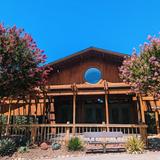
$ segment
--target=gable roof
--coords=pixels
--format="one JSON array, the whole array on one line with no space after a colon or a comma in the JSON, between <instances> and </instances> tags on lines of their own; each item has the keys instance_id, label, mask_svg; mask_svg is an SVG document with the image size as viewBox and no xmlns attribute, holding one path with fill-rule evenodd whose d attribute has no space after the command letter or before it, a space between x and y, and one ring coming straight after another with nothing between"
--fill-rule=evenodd
<instances>
[{"instance_id":1,"label":"gable roof","mask_svg":"<svg viewBox=\"0 0 160 160\"><path fill-rule=\"evenodd\" d=\"M55 65L65 61L73 58L76 57L83 55L89 52L90 51L95 51L100 54L108 55L116 57L122 59L126 56L128 56L130 55L121 53L108 50L95 47L90 47L85 49L84 49L75 53L60 59L50 63L47 65Z\"/></svg>"}]
</instances>

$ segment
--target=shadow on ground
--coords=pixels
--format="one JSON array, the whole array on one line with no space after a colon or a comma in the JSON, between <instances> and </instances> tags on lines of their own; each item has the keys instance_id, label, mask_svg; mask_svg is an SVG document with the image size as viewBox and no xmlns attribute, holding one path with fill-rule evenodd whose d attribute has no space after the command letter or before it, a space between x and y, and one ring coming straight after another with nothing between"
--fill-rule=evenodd
<instances>
[{"instance_id":1,"label":"shadow on ground","mask_svg":"<svg viewBox=\"0 0 160 160\"><path fill-rule=\"evenodd\" d=\"M154 151L160 151L160 137L156 137L152 138L149 138L148 140L148 144L149 150Z\"/></svg>"}]
</instances>

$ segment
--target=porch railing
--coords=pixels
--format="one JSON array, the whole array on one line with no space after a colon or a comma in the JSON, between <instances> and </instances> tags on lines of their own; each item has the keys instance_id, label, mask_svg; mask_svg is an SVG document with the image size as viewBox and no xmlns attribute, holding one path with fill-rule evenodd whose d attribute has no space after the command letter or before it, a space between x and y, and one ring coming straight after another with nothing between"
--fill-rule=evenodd
<instances>
[{"instance_id":1,"label":"porch railing","mask_svg":"<svg viewBox=\"0 0 160 160\"><path fill-rule=\"evenodd\" d=\"M6 135L6 128L8 128L8 131L9 135L23 135L27 137L28 139L29 140L38 143L45 141L60 141L58 142L67 141L71 136L76 135L80 135L84 132L89 132L108 131L120 131L128 135L134 134L135 135L141 135L141 136L145 141L147 133L147 131L146 133L147 127L146 125L134 124L108 124L110 125L102 124L75 124L77 125L69 124L41 124L23 125L19 125L13 124L15 125L9 124L11 125L0 125L0 133L1 137ZM75 131L75 133L71 132L74 131Z\"/></svg>"}]
</instances>

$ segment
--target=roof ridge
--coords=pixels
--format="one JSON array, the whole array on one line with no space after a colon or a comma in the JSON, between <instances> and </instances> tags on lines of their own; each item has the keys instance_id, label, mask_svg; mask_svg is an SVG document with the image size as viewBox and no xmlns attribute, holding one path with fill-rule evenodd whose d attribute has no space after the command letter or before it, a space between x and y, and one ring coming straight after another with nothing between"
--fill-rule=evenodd
<instances>
[{"instance_id":1,"label":"roof ridge","mask_svg":"<svg viewBox=\"0 0 160 160\"><path fill-rule=\"evenodd\" d=\"M82 50L81 50L69 55L59 59L52 62L48 63L48 65L52 65L57 64L64 61L65 60L72 58L72 57L80 55L90 50L96 50L100 52L103 52L104 53L113 55L121 57L128 56L129 56L129 54L125 54L118 52L113 51L100 48L92 46L86 48Z\"/></svg>"}]
</instances>

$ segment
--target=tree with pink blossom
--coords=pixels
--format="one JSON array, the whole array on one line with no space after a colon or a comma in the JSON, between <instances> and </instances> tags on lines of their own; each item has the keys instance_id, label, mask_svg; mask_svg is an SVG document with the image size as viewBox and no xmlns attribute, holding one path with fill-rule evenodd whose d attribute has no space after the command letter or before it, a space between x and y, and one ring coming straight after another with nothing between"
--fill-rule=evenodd
<instances>
[{"instance_id":1,"label":"tree with pink blossom","mask_svg":"<svg viewBox=\"0 0 160 160\"><path fill-rule=\"evenodd\" d=\"M37 91L41 90L36 88L44 88L44 86L46 82L47 76L51 69L51 68L46 65L44 65L46 59L46 55L43 53L44 51L39 49L36 44L36 43L33 39L29 34L25 33L23 29L18 29L16 26L12 27L6 27L5 28L3 24L0 24L0 99L2 104L6 99L9 100L10 105L9 106L9 110L13 99L23 98L24 99L31 99L30 97L36 96L37 95ZM8 121L9 123L9 118Z\"/></svg>"},{"instance_id":2,"label":"tree with pink blossom","mask_svg":"<svg viewBox=\"0 0 160 160\"><path fill-rule=\"evenodd\" d=\"M15 26L10 28L10 27L5 28L4 25L0 24L0 98L9 97L20 97L26 95L33 94L35 90L36 92L36 87L43 85L46 81L47 76L50 71L50 68L45 65L44 64L46 59L46 55L44 53L43 55L43 50L41 50L37 47L36 43L29 34L25 33L23 29L19 29Z\"/></svg>"},{"instance_id":3,"label":"tree with pink blossom","mask_svg":"<svg viewBox=\"0 0 160 160\"><path fill-rule=\"evenodd\" d=\"M123 82L128 83L135 92L139 94L152 96L159 99L160 97L160 37L155 37L157 36L151 37L153 36L148 36L148 40L147 44L146 41L140 48L140 52L138 55L135 50L133 52L131 56L126 57L124 61L123 60L123 64L120 68L120 77L122 78Z\"/></svg>"}]
</instances>

